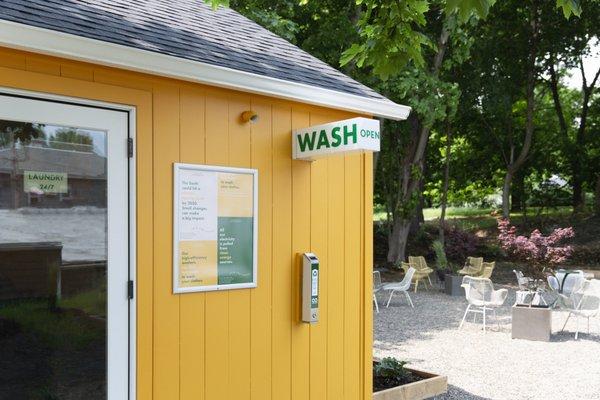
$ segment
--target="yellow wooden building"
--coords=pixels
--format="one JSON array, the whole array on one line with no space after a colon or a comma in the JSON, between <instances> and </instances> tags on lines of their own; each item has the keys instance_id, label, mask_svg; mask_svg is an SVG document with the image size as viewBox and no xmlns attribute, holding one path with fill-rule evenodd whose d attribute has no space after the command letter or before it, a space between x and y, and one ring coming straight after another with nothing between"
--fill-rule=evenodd
<instances>
[{"instance_id":1,"label":"yellow wooden building","mask_svg":"<svg viewBox=\"0 0 600 400\"><path fill-rule=\"evenodd\" d=\"M33 146L47 147L46 153L76 151L55 145L69 137L86 143L90 150L106 160L107 208L71 206L78 196L70 187L23 192L23 184L14 185L22 158L11 159L15 175L0 182L2 196L47 196L63 206L32 211L0 210L0 225L21 223L18 232L32 231L27 236L0 236L0 243L10 243L15 263L25 262L19 245L28 244L28 256L37 252L35 243L61 242L63 259L69 254L70 265L50 265L44 271L53 279L59 270L58 288L49 289L67 317L89 290L105 290L106 311L71 313L80 322L76 333L63 326L62 337L74 337L60 349L61 360L36 359L36 345L30 344L35 365L59 365L71 349L78 356L50 373L33 367L15 371L18 382L0 392L14 394L12 398L36 398L33 393L54 393L58 398L107 399L301 400L370 399L372 391L372 152L334 154L312 161L292 159L292 130L356 117L406 119L409 108L391 102L229 9L212 10L198 0L36 0L0 2L0 146L25 153ZM250 168L258 171L258 217L256 287L187 293L173 293L174 163ZM305 251L315 253L320 259L319 321L311 324L302 321L302 256ZM92 261L105 265L100 281L83 285L79 297L61 296L60 277L83 270L69 284L90 278L85 266ZM8 354L16 331L4 339L0 333L0 354ZM101 320L102 338L80 334L97 326ZM252 122L241 116L246 110L257 117ZM55 171L41 164L37 171Z\"/></svg>"}]
</instances>

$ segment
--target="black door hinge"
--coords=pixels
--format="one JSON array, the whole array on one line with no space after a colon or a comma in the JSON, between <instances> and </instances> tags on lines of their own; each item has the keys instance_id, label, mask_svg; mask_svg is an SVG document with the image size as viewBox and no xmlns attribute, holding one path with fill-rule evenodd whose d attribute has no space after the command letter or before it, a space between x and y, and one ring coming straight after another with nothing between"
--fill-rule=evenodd
<instances>
[{"instance_id":1,"label":"black door hinge","mask_svg":"<svg viewBox=\"0 0 600 400\"><path fill-rule=\"evenodd\" d=\"M128 299L130 299L130 300L134 298L134 284L133 280L129 280L127 286L127 291Z\"/></svg>"},{"instance_id":2,"label":"black door hinge","mask_svg":"<svg viewBox=\"0 0 600 400\"><path fill-rule=\"evenodd\" d=\"M132 138L128 138L127 141L127 147L128 157L131 158L133 157L134 149L134 145L133 140Z\"/></svg>"}]
</instances>

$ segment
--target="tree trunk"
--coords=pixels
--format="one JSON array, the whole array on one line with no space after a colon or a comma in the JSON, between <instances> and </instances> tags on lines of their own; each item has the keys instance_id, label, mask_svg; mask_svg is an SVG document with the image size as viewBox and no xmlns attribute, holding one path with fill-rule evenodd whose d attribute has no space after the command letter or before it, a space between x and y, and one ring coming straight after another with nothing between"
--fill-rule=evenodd
<instances>
[{"instance_id":1,"label":"tree trunk","mask_svg":"<svg viewBox=\"0 0 600 400\"><path fill-rule=\"evenodd\" d=\"M377 168L380 152L374 152L373 155L372 172L373 182L373 184L375 179Z\"/></svg>"},{"instance_id":2,"label":"tree trunk","mask_svg":"<svg viewBox=\"0 0 600 400\"><path fill-rule=\"evenodd\" d=\"M600 216L600 174L598 174L596 182L595 192L594 203L594 213L596 216Z\"/></svg>"},{"instance_id":3,"label":"tree trunk","mask_svg":"<svg viewBox=\"0 0 600 400\"><path fill-rule=\"evenodd\" d=\"M585 146L586 140L585 136L586 130L586 125L589 107L589 91L584 87L584 94L582 110L580 121L580 125L576 133L575 144L575 150L572 154L572 160L571 164L572 168L573 188L573 196L572 200L573 206L573 212L577 213L583 210L585 202L583 187L584 176L583 169L586 165L586 155Z\"/></svg>"},{"instance_id":4,"label":"tree trunk","mask_svg":"<svg viewBox=\"0 0 600 400\"><path fill-rule=\"evenodd\" d=\"M450 161L451 151L452 131L449 123L447 123L446 142L446 149L444 171L444 177L442 190L441 205L441 211L439 223L439 240L444 246L445 242L445 237L444 233L446 212L449 184Z\"/></svg>"},{"instance_id":5,"label":"tree trunk","mask_svg":"<svg viewBox=\"0 0 600 400\"><path fill-rule=\"evenodd\" d=\"M409 234L412 235L416 235L418 232L422 223L423 215L422 198L420 198L419 201L416 206L415 211L412 218L410 222Z\"/></svg>"},{"instance_id":6,"label":"tree trunk","mask_svg":"<svg viewBox=\"0 0 600 400\"><path fill-rule=\"evenodd\" d=\"M397 265L405 259L406 246L412 218L405 211L406 206L411 203L414 198L415 191L419 189L424 165L424 157L429 137L431 126L422 124L417 117L411 115L414 128L411 133L412 138L410 147L405 153L402 162L401 173L398 180L398 188L397 201L394 206L395 212L394 224L392 228L392 232L390 236L387 261ZM442 65L447 46L450 31L444 26L440 34L438 41L437 52L434 58L431 73L433 76L437 76ZM421 174L415 174L414 170L418 170Z\"/></svg>"},{"instance_id":7,"label":"tree trunk","mask_svg":"<svg viewBox=\"0 0 600 400\"><path fill-rule=\"evenodd\" d=\"M19 187L18 170L18 163L19 163L16 143L17 139L13 133L11 152L12 150L12 165L10 185L11 190L12 194L12 208L15 209L19 208L21 205L21 200Z\"/></svg>"},{"instance_id":8,"label":"tree trunk","mask_svg":"<svg viewBox=\"0 0 600 400\"><path fill-rule=\"evenodd\" d=\"M511 185L513 178L513 171L509 168L506 173L504 179L502 194L502 214L503 218L508 219L510 216L510 199Z\"/></svg>"},{"instance_id":9,"label":"tree trunk","mask_svg":"<svg viewBox=\"0 0 600 400\"><path fill-rule=\"evenodd\" d=\"M510 204L512 212L516 212L523 211L523 204L525 200L524 179L524 171L519 172L513 178L513 182L511 190L511 200Z\"/></svg>"},{"instance_id":10,"label":"tree trunk","mask_svg":"<svg viewBox=\"0 0 600 400\"><path fill-rule=\"evenodd\" d=\"M509 218L510 212L510 196L511 184L515 174L522 166L526 160L530 150L534 131L535 93L536 79L537 75L536 70L537 48L539 32L539 11L537 1L533 0L530 12L530 20L531 34L529 46L529 52L527 68L526 101L527 104L526 111L525 136L523 146L516 160L512 161L513 150L511 150L511 161L508 166L504 181L502 197L502 210L504 218Z\"/></svg>"},{"instance_id":11,"label":"tree trunk","mask_svg":"<svg viewBox=\"0 0 600 400\"><path fill-rule=\"evenodd\" d=\"M572 164L572 175L573 173L572 182L573 191L572 198L573 213L579 213L583 210L585 203L583 187L583 183L581 167L581 163L577 157L574 157Z\"/></svg>"},{"instance_id":12,"label":"tree trunk","mask_svg":"<svg viewBox=\"0 0 600 400\"><path fill-rule=\"evenodd\" d=\"M590 100L594 92L596 83L600 77L600 67L595 73L589 86L584 69L583 60L579 58L579 67L582 79L582 93L583 93L581 113L579 117L579 127L576 133L574 142L571 141L568 134L569 129L564 114L559 91L559 81L554 64L554 56L551 55L548 71L550 78L550 85L554 106L558 119L565 147L570 157L570 161L572 176L572 185L573 189L572 204L574 213L581 211L585 205L585 197L583 189L584 174L584 170L587 166L586 151L585 153L587 119L589 112Z\"/></svg>"},{"instance_id":13,"label":"tree trunk","mask_svg":"<svg viewBox=\"0 0 600 400\"><path fill-rule=\"evenodd\" d=\"M424 222L424 199L422 193L424 190L424 180L422 177L419 181L418 194L418 200L413 217L411 223L409 233L412 235L417 234L420 228Z\"/></svg>"},{"instance_id":14,"label":"tree trunk","mask_svg":"<svg viewBox=\"0 0 600 400\"><path fill-rule=\"evenodd\" d=\"M388 262L398 266L403 261L406 259L406 247L408 239L411 222L409 220L398 218L394 224L389 242L389 247L387 259Z\"/></svg>"}]
</instances>

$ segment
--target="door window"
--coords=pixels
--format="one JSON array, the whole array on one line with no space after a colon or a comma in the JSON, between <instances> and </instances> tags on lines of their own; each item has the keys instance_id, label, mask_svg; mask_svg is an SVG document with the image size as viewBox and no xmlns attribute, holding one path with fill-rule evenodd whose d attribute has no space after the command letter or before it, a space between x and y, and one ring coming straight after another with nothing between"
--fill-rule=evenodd
<instances>
[{"instance_id":1,"label":"door window","mask_svg":"<svg viewBox=\"0 0 600 400\"><path fill-rule=\"evenodd\" d=\"M120 351L127 350L127 320L123 320L123 310L112 311L127 304L120 297L109 304L109 286L120 285L125 288L128 267L126 245L113 249L109 237L116 229L127 230L127 215L120 213L122 219L109 221L110 209L127 203L127 174L109 175L109 166L127 156L122 151L117 153L110 147L115 138L125 139L127 125L117 129L103 129L103 121L94 109L41 101L6 98L0 119L0 399L74 399L100 400L127 397L114 394L127 387L122 378L109 378L111 368L127 372L126 359L114 354L115 344L108 348L109 341L121 342ZM65 119L68 114L83 111L90 115L81 116L81 125L64 124L78 122L77 113ZM51 118L35 118L36 111L46 108ZM109 320L120 323L120 327L107 330ZM122 113L114 111L114 116L123 122ZM24 120L23 112L32 116L31 120ZM93 126L96 121L98 128L84 128L80 126ZM119 296L126 297L123 289Z\"/></svg>"}]
</instances>

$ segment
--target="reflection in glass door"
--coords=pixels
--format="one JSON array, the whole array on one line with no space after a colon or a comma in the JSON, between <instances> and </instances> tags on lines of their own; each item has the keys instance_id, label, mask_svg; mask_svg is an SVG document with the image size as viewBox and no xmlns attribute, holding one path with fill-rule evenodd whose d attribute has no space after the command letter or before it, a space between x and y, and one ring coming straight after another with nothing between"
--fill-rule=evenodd
<instances>
[{"instance_id":1,"label":"reflection in glass door","mask_svg":"<svg viewBox=\"0 0 600 400\"><path fill-rule=\"evenodd\" d=\"M126 244L113 245L115 239L127 241L127 211L113 209L127 205L127 174L116 170L126 162L123 150L127 129L127 113L27 99L0 96L0 165L0 399L74 399L102 400L127 398L127 303L125 293L128 265Z\"/></svg>"}]
</instances>

